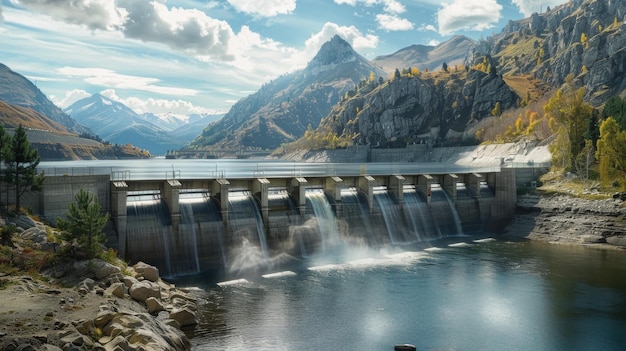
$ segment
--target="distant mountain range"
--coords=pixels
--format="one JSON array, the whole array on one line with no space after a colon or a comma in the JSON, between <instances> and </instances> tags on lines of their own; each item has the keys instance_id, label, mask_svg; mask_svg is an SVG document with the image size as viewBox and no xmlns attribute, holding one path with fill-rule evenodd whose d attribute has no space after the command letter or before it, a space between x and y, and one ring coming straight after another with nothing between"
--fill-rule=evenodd
<instances>
[{"instance_id":1,"label":"distant mountain range","mask_svg":"<svg viewBox=\"0 0 626 351\"><path fill-rule=\"evenodd\" d=\"M130 144L149 151L153 155L165 155L168 150L178 149L186 145L198 134L198 130L210 122L218 119L220 115L201 115L183 116L171 114L162 115L148 114L138 114L124 104L110 99L99 94L95 94L90 97L80 100L63 110L79 123L88 127L102 139L115 144Z\"/></svg>"},{"instance_id":2,"label":"distant mountain range","mask_svg":"<svg viewBox=\"0 0 626 351\"><path fill-rule=\"evenodd\" d=\"M400 69L414 67L423 70L428 70L432 71L441 69L444 62L451 67L458 65L464 66L469 60L468 55L477 42L464 36L458 35L436 46L414 45L404 48L390 55L379 56L372 60L373 63L383 68L387 73L392 74L396 68Z\"/></svg>"}]
</instances>

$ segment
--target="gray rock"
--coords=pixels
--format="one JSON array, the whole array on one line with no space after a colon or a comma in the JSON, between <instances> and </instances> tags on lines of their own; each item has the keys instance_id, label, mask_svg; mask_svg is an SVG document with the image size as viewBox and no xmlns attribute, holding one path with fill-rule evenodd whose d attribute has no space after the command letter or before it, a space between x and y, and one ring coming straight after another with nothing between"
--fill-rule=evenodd
<instances>
[{"instance_id":1,"label":"gray rock","mask_svg":"<svg viewBox=\"0 0 626 351\"><path fill-rule=\"evenodd\" d=\"M160 300L159 300L154 297L150 297L146 299L146 305L149 313L154 315L161 311L164 311L165 309L163 305Z\"/></svg>"},{"instance_id":2,"label":"gray rock","mask_svg":"<svg viewBox=\"0 0 626 351\"><path fill-rule=\"evenodd\" d=\"M626 247L626 236L620 236L622 235L618 236L606 237L606 242L612 245L622 247Z\"/></svg>"},{"instance_id":3,"label":"gray rock","mask_svg":"<svg viewBox=\"0 0 626 351\"><path fill-rule=\"evenodd\" d=\"M125 294L126 288L124 284L120 282L116 283L114 283L104 291L104 296L107 297L115 296L119 298L123 298Z\"/></svg>"},{"instance_id":4,"label":"gray rock","mask_svg":"<svg viewBox=\"0 0 626 351\"><path fill-rule=\"evenodd\" d=\"M93 279L89 278L85 278L84 280L77 284L77 288L79 289L83 288L87 291L91 291L95 286L95 282Z\"/></svg>"},{"instance_id":5,"label":"gray rock","mask_svg":"<svg viewBox=\"0 0 626 351\"><path fill-rule=\"evenodd\" d=\"M134 270L141 275L146 279L152 282L158 282L159 278L159 271L157 267L149 265L143 262L139 262L133 266Z\"/></svg>"},{"instance_id":6,"label":"gray rock","mask_svg":"<svg viewBox=\"0 0 626 351\"><path fill-rule=\"evenodd\" d=\"M591 235L586 235L582 237L582 241L585 243L606 243L606 239L601 235L593 235L589 234Z\"/></svg>"},{"instance_id":7,"label":"gray rock","mask_svg":"<svg viewBox=\"0 0 626 351\"><path fill-rule=\"evenodd\" d=\"M31 218L25 215L20 215L17 217L15 217L8 219L17 227L23 228L25 230L30 229L28 228L36 227L36 222Z\"/></svg>"},{"instance_id":8,"label":"gray rock","mask_svg":"<svg viewBox=\"0 0 626 351\"><path fill-rule=\"evenodd\" d=\"M196 317L195 313L187 307L177 308L173 309L170 313L170 318L178 322L181 327L193 325L197 324Z\"/></svg>"},{"instance_id":9,"label":"gray rock","mask_svg":"<svg viewBox=\"0 0 626 351\"><path fill-rule=\"evenodd\" d=\"M99 259L93 259L90 264L91 268L97 279L102 279L107 277L113 274L121 274L121 269L118 267Z\"/></svg>"},{"instance_id":10,"label":"gray rock","mask_svg":"<svg viewBox=\"0 0 626 351\"><path fill-rule=\"evenodd\" d=\"M138 282L139 281L135 278L130 276L124 276L123 279L124 283L127 288L129 288L134 284Z\"/></svg>"},{"instance_id":11,"label":"gray rock","mask_svg":"<svg viewBox=\"0 0 626 351\"><path fill-rule=\"evenodd\" d=\"M132 285L129 291L130 296L134 299L138 301L144 302L150 297L154 297L160 299L161 297L160 289L158 285L149 281L145 280L146 281L140 281Z\"/></svg>"}]
</instances>

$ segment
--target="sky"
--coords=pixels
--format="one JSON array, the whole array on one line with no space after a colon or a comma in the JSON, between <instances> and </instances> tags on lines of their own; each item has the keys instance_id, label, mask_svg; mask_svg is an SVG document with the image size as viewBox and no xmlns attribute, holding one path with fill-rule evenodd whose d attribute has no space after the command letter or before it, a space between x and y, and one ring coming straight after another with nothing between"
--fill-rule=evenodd
<instances>
[{"instance_id":1,"label":"sky","mask_svg":"<svg viewBox=\"0 0 626 351\"><path fill-rule=\"evenodd\" d=\"M225 113L238 100L255 92L264 84L280 76L305 67L323 44L335 35L340 35L360 54L369 59L390 54L414 44L436 45L456 35L464 35L474 39L486 38L502 29L509 20L517 20L566 2L564 0L204 0L0 0L0 62L29 79L58 106L63 108L80 99L98 93L125 104L139 113L149 112L159 114Z\"/></svg>"}]
</instances>

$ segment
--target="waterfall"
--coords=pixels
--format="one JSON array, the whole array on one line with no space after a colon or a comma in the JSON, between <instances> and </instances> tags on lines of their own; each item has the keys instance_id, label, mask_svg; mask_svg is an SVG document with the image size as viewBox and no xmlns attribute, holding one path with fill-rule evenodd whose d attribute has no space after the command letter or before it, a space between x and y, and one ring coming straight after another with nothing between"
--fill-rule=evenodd
<instances>
[{"instance_id":1,"label":"waterfall","mask_svg":"<svg viewBox=\"0 0 626 351\"><path fill-rule=\"evenodd\" d=\"M426 200L421 197L416 190L414 186L404 186L404 208L405 218L409 219L412 230L418 241L430 240L438 237L438 233L433 228L433 220L430 216L430 214Z\"/></svg>"},{"instance_id":2,"label":"waterfall","mask_svg":"<svg viewBox=\"0 0 626 351\"><path fill-rule=\"evenodd\" d=\"M452 223L454 224L454 228L448 234L453 234L461 235L463 234L463 230L461 225L461 221L457 211L454 203L450 197L447 192L442 189L439 184L432 184L431 187L433 195L433 200L436 193L443 197L444 201L447 201L448 212L452 219Z\"/></svg>"},{"instance_id":3,"label":"waterfall","mask_svg":"<svg viewBox=\"0 0 626 351\"><path fill-rule=\"evenodd\" d=\"M326 251L329 247L334 247L340 244L341 240L335 216L331 207L322 189L307 189L306 194L307 201L309 202L313 210L321 238L322 251Z\"/></svg>"},{"instance_id":4,"label":"waterfall","mask_svg":"<svg viewBox=\"0 0 626 351\"><path fill-rule=\"evenodd\" d=\"M161 200L160 196L156 194L151 195L129 196L127 203L127 215L128 219L126 236L127 240L126 245L126 258L134 262L141 261L160 267L161 270L165 269L168 273L172 272L172 268L169 243L169 238L172 232L172 227L171 218L166 205Z\"/></svg>"},{"instance_id":5,"label":"waterfall","mask_svg":"<svg viewBox=\"0 0 626 351\"><path fill-rule=\"evenodd\" d=\"M246 249L248 253L253 247L253 242L257 242L260 253L260 257L265 261L269 259L269 256L264 226L260 211L257 202L249 191L233 191L229 193L229 221L231 229L229 234L239 241L236 245L247 245Z\"/></svg>"},{"instance_id":6,"label":"waterfall","mask_svg":"<svg viewBox=\"0 0 626 351\"><path fill-rule=\"evenodd\" d=\"M374 189L373 197L380 210L389 238L391 244L396 244L405 240L398 240L397 238L403 221L398 210L395 202L385 187L378 187Z\"/></svg>"}]
</instances>

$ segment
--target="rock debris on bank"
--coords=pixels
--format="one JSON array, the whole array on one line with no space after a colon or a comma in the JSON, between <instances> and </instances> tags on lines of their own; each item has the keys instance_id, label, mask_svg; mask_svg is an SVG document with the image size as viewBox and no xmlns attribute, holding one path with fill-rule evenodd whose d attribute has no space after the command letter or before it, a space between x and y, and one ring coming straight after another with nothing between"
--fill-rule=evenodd
<instances>
[{"instance_id":1,"label":"rock debris on bank","mask_svg":"<svg viewBox=\"0 0 626 351\"><path fill-rule=\"evenodd\" d=\"M122 271L119 267L98 259L74 262L70 267L65 265L62 272L56 271L48 281L27 276L15 277L0 272L0 282L4 280L5 289L0 289L0 350L102 350L106 351L155 350L190 350L190 342L182 329L196 324L197 301L188 292L162 280L156 267L140 262ZM35 226L20 232L25 236L33 236ZM70 282L74 282L71 287L66 287Z\"/></svg>"},{"instance_id":2,"label":"rock debris on bank","mask_svg":"<svg viewBox=\"0 0 626 351\"><path fill-rule=\"evenodd\" d=\"M602 200L591 200L563 195L550 195L546 196L532 195L518 196L517 213L513 220L506 228L505 234L555 243L572 244L578 244L615 249L626 249L626 212L621 196Z\"/></svg>"}]
</instances>

